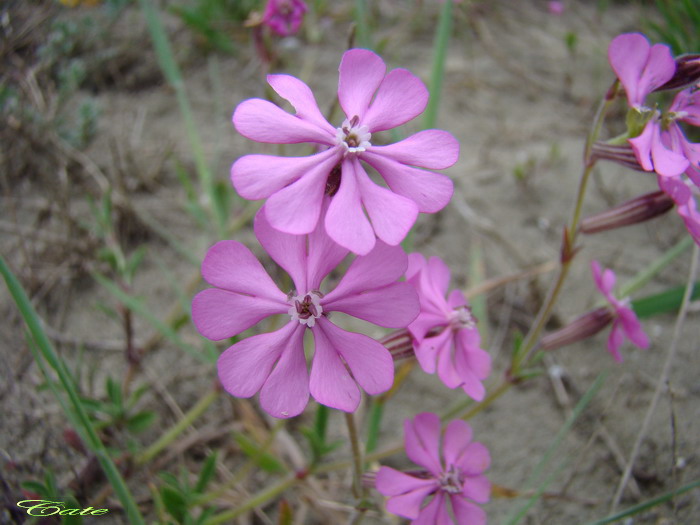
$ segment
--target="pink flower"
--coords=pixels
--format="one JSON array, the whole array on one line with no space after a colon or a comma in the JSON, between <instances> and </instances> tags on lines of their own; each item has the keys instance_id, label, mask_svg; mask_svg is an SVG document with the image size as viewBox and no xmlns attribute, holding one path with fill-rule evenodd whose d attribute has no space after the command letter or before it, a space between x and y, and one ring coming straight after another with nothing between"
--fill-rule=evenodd
<instances>
[{"instance_id":1,"label":"pink flower","mask_svg":"<svg viewBox=\"0 0 700 525\"><path fill-rule=\"evenodd\" d=\"M625 89L629 106L637 111L646 120L642 133L635 137L628 139L639 165L646 171L653 171L664 176L678 176L688 168L688 161L683 154L672 150L662 139L662 128L661 115L658 110L649 108L644 105L647 95L663 85L673 77L676 65L668 46L661 44L650 45L646 37L638 33L628 33L617 36L611 43L608 49L608 56L610 64Z\"/></svg>"},{"instance_id":2,"label":"pink flower","mask_svg":"<svg viewBox=\"0 0 700 525\"><path fill-rule=\"evenodd\" d=\"M302 23L304 14L307 10L306 3L302 0L268 0L263 16L262 22L280 36L289 36L297 33Z\"/></svg>"},{"instance_id":3,"label":"pink flower","mask_svg":"<svg viewBox=\"0 0 700 525\"><path fill-rule=\"evenodd\" d=\"M665 129L662 133L662 140L674 151L687 159L688 165L685 173L693 182L696 186L700 187L700 144L689 142L678 122L684 122L700 128L700 89L694 87L679 92L674 99L668 111L664 116Z\"/></svg>"},{"instance_id":4,"label":"pink flower","mask_svg":"<svg viewBox=\"0 0 700 525\"><path fill-rule=\"evenodd\" d=\"M491 360L487 352L480 348L480 336L467 301L459 290L453 290L446 299L450 276L450 270L440 258L432 257L427 261L420 253L411 253L409 257L409 263L406 275L408 281L416 287L420 301L421 311L417 318L407 327L414 339L415 354L424 371L431 374L436 372L445 385L451 388L461 387L469 396L478 401L483 399L485 391L482 381L490 374Z\"/></svg>"},{"instance_id":5,"label":"pink flower","mask_svg":"<svg viewBox=\"0 0 700 525\"><path fill-rule=\"evenodd\" d=\"M239 104L232 118L237 130L246 137L259 142L287 144L308 142L317 144L319 152L305 157L282 157L263 155L247 155L237 160L231 168L232 184L245 199L266 199L265 212L271 226L287 234L307 234L323 219L328 236L342 246L360 255L368 254L375 245L375 236L392 246L399 244L415 222L418 212L433 213L443 208L451 198L453 186L449 177L418 168L443 169L455 164L460 146L451 134L438 130L421 131L395 144L380 147L373 142L375 133L399 126L413 119L423 111L428 101L428 93L422 81L405 69L395 69L386 74L386 66L379 56L366 49L351 49L344 54L340 66L338 98L345 115L342 123L336 128L324 118L309 87L297 78L287 75L268 75L268 84L294 107L296 114L291 115L270 102L251 98ZM379 186L371 180L361 160L378 171L390 188ZM324 193L332 197L327 214L320 218Z\"/></svg>"},{"instance_id":6,"label":"pink flower","mask_svg":"<svg viewBox=\"0 0 700 525\"><path fill-rule=\"evenodd\" d=\"M612 293L616 279L614 272L609 269L602 271L600 264L595 260L591 262L592 273L597 287L612 307L615 315L611 332L607 344L608 350L618 362L623 362L619 349L625 337L638 347L643 349L649 347L649 339L644 332L636 315L629 306L629 300L617 300Z\"/></svg>"},{"instance_id":7,"label":"pink flower","mask_svg":"<svg viewBox=\"0 0 700 525\"><path fill-rule=\"evenodd\" d=\"M630 107L639 109L643 108L645 99L647 95L664 84L673 77L676 65L668 46L661 44L656 44L652 46L644 35L637 33L625 33L614 38L608 48L609 63L624 87Z\"/></svg>"},{"instance_id":8,"label":"pink flower","mask_svg":"<svg viewBox=\"0 0 700 525\"><path fill-rule=\"evenodd\" d=\"M471 442L472 430L466 422L459 420L449 422L441 441L440 436L440 421L437 415L430 413L420 413L412 420L406 420L404 424L407 456L415 463L428 470L414 476L383 465L376 474L376 489L388 498L387 511L412 520L412 525L480 525L486 523L486 513L472 502L485 503L490 499L490 481L482 474L490 465L490 455L486 447L479 442ZM428 496L433 496L429 503L421 508L423 502ZM448 504L452 507L453 520L448 509Z\"/></svg>"},{"instance_id":9,"label":"pink flower","mask_svg":"<svg viewBox=\"0 0 700 525\"><path fill-rule=\"evenodd\" d=\"M286 324L276 331L252 336L229 347L219 358L218 369L222 385L234 397L250 397L260 390L260 405L272 416L284 418L296 416L304 410L310 394L320 403L349 412L357 408L361 396L356 381L367 393L376 394L389 390L393 382L394 365L389 350L368 336L343 330L329 320L329 312L340 312L383 326L394 328L405 327L417 314L419 306L415 292L410 284L397 281L406 269L407 257L400 247L390 247L380 241L367 256L356 257L335 289L324 294L320 291L322 281L348 253L334 242L319 228L304 237L285 234L271 228L262 209L255 220L255 234L265 250L291 277L296 289L288 294L279 290L248 248L235 240L216 243L208 252L201 267L204 279L214 287L196 294L192 306L192 318L201 335L213 340L222 340L241 333L271 315L280 314L286 317ZM313 335L315 350L310 376L307 371L303 340L308 327Z\"/></svg>"},{"instance_id":10,"label":"pink flower","mask_svg":"<svg viewBox=\"0 0 700 525\"><path fill-rule=\"evenodd\" d=\"M550 14L559 16L563 14L564 10L564 6L563 2L559 1L549 1L548 4L548 10Z\"/></svg>"}]
</instances>

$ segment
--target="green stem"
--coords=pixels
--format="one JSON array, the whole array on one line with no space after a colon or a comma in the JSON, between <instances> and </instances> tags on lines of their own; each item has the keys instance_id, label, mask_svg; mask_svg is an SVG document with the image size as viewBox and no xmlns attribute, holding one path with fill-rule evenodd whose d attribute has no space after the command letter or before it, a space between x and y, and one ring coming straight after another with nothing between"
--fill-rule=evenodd
<instances>
[{"instance_id":1,"label":"green stem","mask_svg":"<svg viewBox=\"0 0 700 525\"><path fill-rule=\"evenodd\" d=\"M229 523L239 516L249 511L266 503L279 495L295 484L300 479L295 475L286 478L280 482L265 490L260 492L242 504L231 510L220 513L205 521L203 525L218 525L224 523Z\"/></svg>"},{"instance_id":2,"label":"green stem","mask_svg":"<svg viewBox=\"0 0 700 525\"><path fill-rule=\"evenodd\" d=\"M218 397L220 390L217 387L209 392L193 407L172 427L159 439L153 444L135 458L136 464L144 464L150 461L174 441L178 438L178 436L206 411L206 410Z\"/></svg>"},{"instance_id":3,"label":"green stem","mask_svg":"<svg viewBox=\"0 0 700 525\"><path fill-rule=\"evenodd\" d=\"M593 145L598 138L606 115L614 100L612 96L603 99L596 113L591 130L587 137L584 153L584 168L580 179L575 201L574 210L568 226L565 231L561 250L562 256L559 270L554 282L550 288L543 304L511 365L511 374L516 377L523 363L527 363L532 355L540 335L551 315L569 271L576 250L575 246L578 233L578 227L588 181L595 165L595 160L592 156Z\"/></svg>"},{"instance_id":4,"label":"green stem","mask_svg":"<svg viewBox=\"0 0 700 525\"><path fill-rule=\"evenodd\" d=\"M358 499L362 497L362 476L364 471L361 447L359 441L359 437L355 423L353 414L345 412L344 414L347 426L352 449L354 470L353 483L353 494Z\"/></svg>"},{"instance_id":5,"label":"green stem","mask_svg":"<svg viewBox=\"0 0 700 525\"><path fill-rule=\"evenodd\" d=\"M438 110L440 103L442 84L448 44L452 27L452 1L444 1L442 7L435 37L434 46L433 66L431 75L430 88L430 98L424 116L424 128L427 129L433 128L436 124Z\"/></svg>"},{"instance_id":6,"label":"green stem","mask_svg":"<svg viewBox=\"0 0 700 525\"><path fill-rule=\"evenodd\" d=\"M384 407L383 399L374 397L372 400L370 407L368 419L368 427L366 443L366 452L369 453L373 452L376 448L383 414L383 405Z\"/></svg>"}]
</instances>

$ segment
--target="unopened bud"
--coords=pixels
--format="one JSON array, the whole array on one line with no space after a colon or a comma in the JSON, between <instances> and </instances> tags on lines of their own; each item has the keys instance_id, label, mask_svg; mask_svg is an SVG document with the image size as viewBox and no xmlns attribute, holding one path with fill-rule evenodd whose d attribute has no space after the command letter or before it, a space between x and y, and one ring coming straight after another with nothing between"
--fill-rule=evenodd
<instances>
[{"instance_id":1,"label":"unopened bud","mask_svg":"<svg viewBox=\"0 0 700 525\"><path fill-rule=\"evenodd\" d=\"M601 307L582 315L563 328L544 336L540 341L540 348L544 350L553 350L593 336L605 328L614 318L614 313L609 307Z\"/></svg>"},{"instance_id":2,"label":"unopened bud","mask_svg":"<svg viewBox=\"0 0 700 525\"><path fill-rule=\"evenodd\" d=\"M664 90L681 89L698 83L700 80L700 54L687 54L676 57L676 70L672 78L656 90Z\"/></svg>"},{"instance_id":3,"label":"unopened bud","mask_svg":"<svg viewBox=\"0 0 700 525\"><path fill-rule=\"evenodd\" d=\"M632 148L629 143L621 144L609 144L597 141L593 144L592 151L592 157L595 159L608 160L622 165L628 168L638 171L646 171L639 163Z\"/></svg>"},{"instance_id":4,"label":"unopened bud","mask_svg":"<svg viewBox=\"0 0 700 525\"><path fill-rule=\"evenodd\" d=\"M591 234L606 231L639 223L655 218L669 211L674 205L673 199L663 191L657 191L634 198L606 211L584 218L580 226L580 231L585 234Z\"/></svg>"}]
</instances>

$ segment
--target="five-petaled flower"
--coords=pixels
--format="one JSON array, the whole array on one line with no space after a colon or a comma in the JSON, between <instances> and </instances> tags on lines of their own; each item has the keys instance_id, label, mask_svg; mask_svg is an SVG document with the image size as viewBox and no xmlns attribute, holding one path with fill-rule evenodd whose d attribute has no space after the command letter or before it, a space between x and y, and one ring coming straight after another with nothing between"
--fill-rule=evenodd
<instances>
[{"instance_id":1,"label":"five-petaled flower","mask_svg":"<svg viewBox=\"0 0 700 525\"><path fill-rule=\"evenodd\" d=\"M619 363L623 360L619 350L625 337L638 347L643 349L649 347L649 340L642 328L636 315L629 305L629 299L619 300L612 293L615 286L616 278L614 272L608 268L603 271L599 263L594 260L591 264L592 274L597 287L604 296L612 308L614 314L612 329L607 342L607 349Z\"/></svg>"},{"instance_id":2,"label":"five-petaled flower","mask_svg":"<svg viewBox=\"0 0 700 525\"><path fill-rule=\"evenodd\" d=\"M421 307L420 315L407 327L414 339L415 354L424 371L431 374L436 372L445 385L451 388L461 387L469 396L478 401L483 399L485 391L482 381L490 374L491 362L489 354L480 347L480 335L470 308L462 293L458 290L453 290L446 299L450 277L450 271L446 264L438 257L432 257L426 261L425 257L419 253L411 253L409 257L409 263L406 275L408 281L415 286L419 296Z\"/></svg>"},{"instance_id":3,"label":"five-petaled flower","mask_svg":"<svg viewBox=\"0 0 700 525\"><path fill-rule=\"evenodd\" d=\"M273 31L281 36L289 36L297 33L302 23L304 14L307 10L306 3L302 0L268 0L263 14L262 23L266 25Z\"/></svg>"},{"instance_id":4,"label":"five-petaled flower","mask_svg":"<svg viewBox=\"0 0 700 525\"><path fill-rule=\"evenodd\" d=\"M415 222L418 212L433 213L443 208L451 198L453 185L449 177L419 168L440 169L449 167L457 161L460 145L450 133L438 130L421 131L395 144L377 146L373 134L402 125L422 113L430 96L420 79L404 69L395 69L386 74L386 65L378 55L366 49L351 49L344 54L339 69L338 99L346 117L336 128L324 118L309 87L299 79L285 74L269 75L266 80L279 96L291 103L297 113L293 116L267 100L249 99L238 105L233 116L234 127L245 137L259 142L286 144L311 142L317 145L318 153L304 157L286 157L263 155L247 155L237 160L231 168L231 180L238 193L246 199L266 199L265 212L269 222L276 230L297 235L310 233L322 221L329 236L340 245L357 254L368 254L375 245L376 237L393 247L401 242ZM388 189L372 181L361 160L376 170L387 183ZM325 194L333 197L324 217L321 211Z\"/></svg>"},{"instance_id":5,"label":"five-petaled flower","mask_svg":"<svg viewBox=\"0 0 700 525\"><path fill-rule=\"evenodd\" d=\"M388 498L387 511L411 519L413 525L481 525L486 523L486 513L474 503L486 503L489 499L491 486L487 478L482 474L490 465L490 454L483 444L472 441L472 430L466 422L460 420L450 421L441 440L440 420L437 415L430 413L420 413L412 420L406 420L404 424L407 457L427 470L411 475L383 465L376 474L376 489ZM422 507L423 501L432 495L428 504ZM449 505L455 520L450 516Z\"/></svg>"},{"instance_id":6,"label":"five-petaled flower","mask_svg":"<svg viewBox=\"0 0 700 525\"><path fill-rule=\"evenodd\" d=\"M260 391L260 404L269 414L281 418L293 417L302 412L308 401L309 393L322 404L345 411L355 411L361 396L356 381L368 394L379 394L389 389L393 383L394 367L390 353L384 346L366 335L345 331L328 319L329 312L341 312L385 327L402 328L415 318L419 309L416 293L410 283L397 282L407 267L407 257L402 249L379 242L368 255L355 258L336 287L324 294L320 291L323 280L349 252L332 241L321 226L308 235L296 236L277 231L269 225L263 209L257 215L254 227L258 240L271 257L291 276L296 290L289 294L280 291L249 249L237 241L221 241L210 248L202 264L203 278L215 288L206 289L195 296L192 306L192 318L201 335L213 340L222 340L241 333L269 316L280 314L288 315L286 324L276 331L252 336L229 347L219 358L218 371L223 387L235 397L249 397ZM316 344L310 376L307 371L303 340L308 327Z\"/></svg>"}]
</instances>

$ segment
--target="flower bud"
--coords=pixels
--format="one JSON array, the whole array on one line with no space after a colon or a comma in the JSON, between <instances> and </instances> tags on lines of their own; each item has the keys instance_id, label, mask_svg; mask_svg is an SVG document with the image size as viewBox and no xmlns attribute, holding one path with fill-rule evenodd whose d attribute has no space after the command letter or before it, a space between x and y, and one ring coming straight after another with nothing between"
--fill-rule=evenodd
<instances>
[{"instance_id":1,"label":"flower bud","mask_svg":"<svg viewBox=\"0 0 700 525\"><path fill-rule=\"evenodd\" d=\"M656 90L664 90L681 89L696 84L700 81L700 54L687 54L676 57L676 70L672 78Z\"/></svg>"},{"instance_id":2,"label":"flower bud","mask_svg":"<svg viewBox=\"0 0 700 525\"><path fill-rule=\"evenodd\" d=\"M614 313L609 307L601 307L584 314L577 318L565 327L561 329L546 335L540 341L540 347L544 350L553 350L593 336L605 328L614 319Z\"/></svg>"},{"instance_id":3,"label":"flower bud","mask_svg":"<svg viewBox=\"0 0 700 525\"><path fill-rule=\"evenodd\" d=\"M657 191L634 198L608 210L585 218L581 221L580 231L585 234L591 234L610 230L650 220L667 212L675 205L673 199L663 191Z\"/></svg>"},{"instance_id":4,"label":"flower bud","mask_svg":"<svg viewBox=\"0 0 700 525\"><path fill-rule=\"evenodd\" d=\"M647 171L639 164L634 151L627 141L623 144L610 144L597 141L592 145L592 157L595 159L608 160L622 165L628 168L638 171Z\"/></svg>"}]
</instances>

